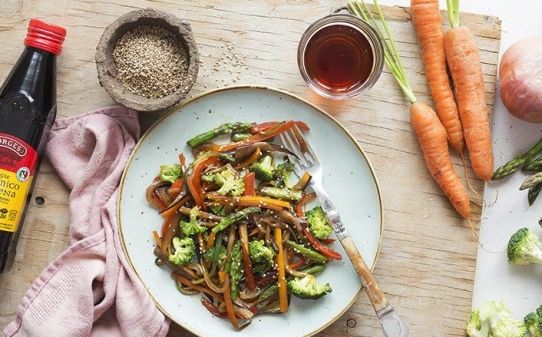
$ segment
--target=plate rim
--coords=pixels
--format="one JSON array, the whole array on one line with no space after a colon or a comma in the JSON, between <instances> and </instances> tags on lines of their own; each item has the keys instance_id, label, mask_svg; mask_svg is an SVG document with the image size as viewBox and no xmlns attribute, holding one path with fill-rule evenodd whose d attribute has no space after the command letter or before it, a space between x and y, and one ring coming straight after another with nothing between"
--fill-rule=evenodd
<instances>
[{"instance_id":1,"label":"plate rim","mask_svg":"<svg viewBox=\"0 0 542 337\"><path fill-rule=\"evenodd\" d=\"M155 128L174 113L186 105L201 98L220 92L239 89L256 89L275 92L292 98L308 105L342 129L360 153L367 163L377 191L380 218L379 235L376 254L373 260L369 265L370 272L373 272L381 252L384 228L384 213L381 189L380 185L371 162L353 135L334 117L323 109L305 99L287 91L268 86L260 85L235 85L221 87L205 91L197 95L179 103L169 109L143 133L132 150L124 168L119 184L119 189L115 214L119 233L120 242L126 259L135 274L158 309L167 317L172 321L196 336L201 336L197 332L175 320L169 312L163 308L150 291L135 267L127 251L120 211L126 177L133 160L140 146L153 130ZM324 330L336 321L349 310L364 289L364 285L362 284L352 299L343 310L342 310L325 324L304 336L312 336Z\"/></svg>"}]
</instances>

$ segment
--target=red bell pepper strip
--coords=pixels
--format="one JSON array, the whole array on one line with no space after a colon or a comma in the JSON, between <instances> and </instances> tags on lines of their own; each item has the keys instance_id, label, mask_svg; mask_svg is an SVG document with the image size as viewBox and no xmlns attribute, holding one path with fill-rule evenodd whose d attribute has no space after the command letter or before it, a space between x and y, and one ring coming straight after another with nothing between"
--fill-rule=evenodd
<instances>
[{"instance_id":1,"label":"red bell pepper strip","mask_svg":"<svg viewBox=\"0 0 542 337\"><path fill-rule=\"evenodd\" d=\"M303 233L311 245L323 255L330 259L341 260L342 256L337 252L329 247L326 246L316 239L309 230L308 228L304 228Z\"/></svg>"},{"instance_id":2,"label":"red bell pepper strip","mask_svg":"<svg viewBox=\"0 0 542 337\"><path fill-rule=\"evenodd\" d=\"M154 203L159 209L159 211L161 211L168 207L164 204L164 203L156 193L155 191L152 195L152 199Z\"/></svg>"},{"instance_id":3,"label":"red bell pepper strip","mask_svg":"<svg viewBox=\"0 0 542 337\"><path fill-rule=\"evenodd\" d=\"M244 184L245 188L244 195L247 196L255 196L255 174L254 172L250 172L245 175L244 180Z\"/></svg>"},{"instance_id":4,"label":"red bell pepper strip","mask_svg":"<svg viewBox=\"0 0 542 337\"><path fill-rule=\"evenodd\" d=\"M180 193L182 190L184 186L184 181L182 177L179 177L168 189L167 193L172 196L174 196Z\"/></svg>"},{"instance_id":5,"label":"red bell pepper strip","mask_svg":"<svg viewBox=\"0 0 542 337\"><path fill-rule=\"evenodd\" d=\"M244 271L246 283L249 290L254 291L256 288L256 282L255 284L254 274L249 255L249 252L245 249L243 247L242 252L242 259L244 267Z\"/></svg>"},{"instance_id":6,"label":"red bell pepper strip","mask_svg":"<svg viewBox=\"0 0 542 337\"><path fill-rule=\"evenodd\" d=\"M223 313L219 311L217 307L208 300L206 298L202 298L201 301L202 305L212 314L219 317L227 317L227 315L225 312Z\"/></svg>"},{"instance_id":7,"label":"red bell pepper strip","mask_svg":"<svg viewBox=\"0 0 542 337\"><path fill-rule=\"evenodd\" d=\"M276 125L281 122L264 122L256 125L251 128L250 131L253 134L261 133L264 132L272 127L276 126ZM301 121L295 121L295 123L301 130L305 132L309 131L309 127L308 126L305 122Z\"/></svg>"},{"instance_id":8,"label":"red bell pepper strip","mask_svg":"<svg viewBox=\"0 0 542 337\"><path fill-rule=\"evenodd\" d=\"M291 264L289 264L289 268L295 270L299 269L303 265L308 261L303 257L297 261Z\"/></svg>"},{"instance_id":9,"label":"red bell pepper strip","mask_svg":"<svg viewBox=\"0 0 542 337\"><path fill-rule=\"evenodd\" d=\"M275 126L271 128L265 132L253 135L246 139L242 141L221 145L213 144L204 144L199 147L202 150L220 152L225 152L230 151L236 149L241 146L258 142L264 141L274 137L279 134L284 132L296 124L294 121L287 121L285 122L281 122Z\"/></svg>"},{"instance_id":10,"label":"red bell pepper strip","mask_svg":"<svg viewBox=\"0 0 542 337\"><path fill-rule=\"evenodd\" d=\"M218 157L213 156L204 159L200 161L194 166L192 174L187 178L187 183L189 190L193 197L197 205L203 209L205 209L204 202L202 196L201 183L200 185L202 171L207 167L220 161Z\"/></svg>"}]
</instances>

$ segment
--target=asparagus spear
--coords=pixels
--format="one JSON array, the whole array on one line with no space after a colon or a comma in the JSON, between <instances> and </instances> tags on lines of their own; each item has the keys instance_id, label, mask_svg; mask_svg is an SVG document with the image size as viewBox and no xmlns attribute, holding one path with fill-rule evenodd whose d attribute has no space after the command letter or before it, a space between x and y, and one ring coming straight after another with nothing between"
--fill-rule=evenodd
<instances>
[{"instance_id":1,"label":"asparagus spear","mask_svg":"<svg viewBox=\"0 0 542 337\"><path fill-rule=\"evenodd\" d=\"M260 212L262 210L257 207L249 207L234 213L233 213L221 219L219 223L214 227L213 226L212 232L217 233L224 230L234 223L242 220L247 219L248 215L254 213Z\"/></svg>"},{"instance_id":2,"label":"asparagus spear","mask_svg":"<svg viewBox=\"0 0 542 337\"><path fill-rule=\"evenodd\" d=\"M528 197L529 205L531 206L534 202L542 189L542 183L540 183L530 188L528 192Z\"/></svg>"},{"instance_id":3,"label":"asparagus spear","mask_svg":"<svg viewBox=\"0 0 542 337\"><path fill-rule=\"evenodd\" d=\"M500 179L513 173L521 166L533 160L542 150L542 138L533 147L526 152L522 154L520 154L515 157L510 161L504 165L498 168L494 173L492 177L492 180Z\"/></svg>"},{"instance_id":4,"label":"asparagus spear","mask_svg":"<svg viewBox=\"0 0 542 337\"><path fill-rule=\"evenodd\" d=\"M527 163L523 168L523 170L534 171L538 171L542 170L542 157L539 157Z\"/></svg>"},{"instance_id":5,"label":"asparagus spear","mask_svg":"<svg viewBox=\"0 0 542 337\"><path fill-rule=\"evenodd\" d=\"M324 263L327 262L327 258L319 253L313 250L302 245L289 240L284 241L284 243L288 246L292 248L312 261L320 263Z\"/></svg>"},{"instance_id":6,"label":"asparagus spear","mask_svg":"<svg viewBox=\"0 0 542 337\"><path fill-rule=\"evenodd\" d=\"M247 132L253 125L252 123L240 122L235 123L226 123L219 126L213 129L198 135L194 137L187 141L187 144L192 147L195 147L207 142L221 135L229 134L233 132Z\"/></svg>"},{"instance_id":7,"label":"asparagus spear","mask_svg":"<svg viewBox=\"0 0 542 337\"><path fill-rule=\"evenodd\" d=\"M520 187L520 190L524 190L535 186L541 184L542 184L542 172L539 172L530 176L525 179Z\"/></svg>"}]
</instances>

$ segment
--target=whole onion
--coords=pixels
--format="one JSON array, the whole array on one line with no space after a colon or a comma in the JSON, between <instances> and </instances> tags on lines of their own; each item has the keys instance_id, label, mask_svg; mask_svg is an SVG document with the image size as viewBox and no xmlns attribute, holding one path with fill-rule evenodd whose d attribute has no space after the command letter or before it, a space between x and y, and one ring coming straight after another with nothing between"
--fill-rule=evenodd
<instances>
[{"instance_id":1,"label":"whole onion","mask_svg":"<svg viewBox=\"0 0 542 337\"><path fill-rule=\"evenodd\" d=\"M500 81L500 93L502 101L511 114L522 120L533 123L542 123L542 37L522 40L515 43L507 49L502 58L499 71Z\"/></svg>"}]
</instances>

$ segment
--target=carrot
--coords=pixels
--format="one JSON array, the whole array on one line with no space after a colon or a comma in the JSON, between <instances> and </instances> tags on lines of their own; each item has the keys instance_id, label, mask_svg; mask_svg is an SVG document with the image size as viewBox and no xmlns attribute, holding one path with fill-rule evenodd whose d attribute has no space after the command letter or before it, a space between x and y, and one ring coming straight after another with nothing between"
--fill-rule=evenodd
<instances>
[{"instance_id":1,"label":"carrot","mask_svg":"<svg viewBox=\"0 0 542 337\"><path fill-rule=\"evenodd\" d=\"M382 39L385 55L385 61L396 81L411 104L411 122L419 143L429 171L459 214L466 219L470 216L469 196L461 180L452 166L450 154L448 150L446 130L433 110L427 105L423 103L417 103L416 98L412 90L393 38L379 6L377 1L374 2L380 24L365 3L361 0L350 0L348 6L351 12L360 17L373 26Z\"/></svg>"},{"instance_id":2,"label":"carrot","mask_svg":"<svg viewBox=\"0 0 542 337\"><path fill-rule=\"evenodd\" d=\"M418 139L421 149L430 172L445 194L449 199L456 210L462 217L467 218L470 216L470 211L469 196L462 183L461 180L454 170L448 151L448 146L446 136L446 130L439 121L434 111L427 105L423 103L415 103L411 105L411 122Z\"/></svg>"},{"instance_id":3,"label":"carrot","mask_svg":"<svg viewBox=\"0 0 542 337\"><path fill-rule=\"evenodd\" d=\"M278 271L278 281L279 299L279 303L280 311L283 313L287 312L288 308L288 298L287 296L288 292L286 280L285 275L285 266L283 245L282 234L281 229L277 227L274 231L274 239L275 243L278 248L278 252L276 258L277 267Z\"/></svg>"},{"instance_id":4,"label":"carrot","mask_svg":"<svg viewBox=\"0 0 542 337\"><path fill-rule=\"evenodd\" d=\"M411 0L411 10L412 20L415 27L422 51L422 56L426 77L430 91L434 101L437 114L442 124L446 130L448 139L453 148L459 153L463 153L464 145L463 132L458 110L450 84L446 66L446 60L444 48L443 35L441 28L441 18L438 0Z\"/></svg>"},{"instance_id":5,"label":"carrot","mask_svg":"<svg viewBox=\"0 0 542 337\"><path fill-rule=\"evenodd\" d=\"M473 170L477 176L486 181L490 181L493 171L493 155L487 106L485 100L484 85L479 50L474 40L474 36L468 27L463 26L459 27L458 0L448 0L448 14L452 28L444 35L444 44L447 61L456 91L456 98L466 143Z\"/></svg>"}]
</instances>

